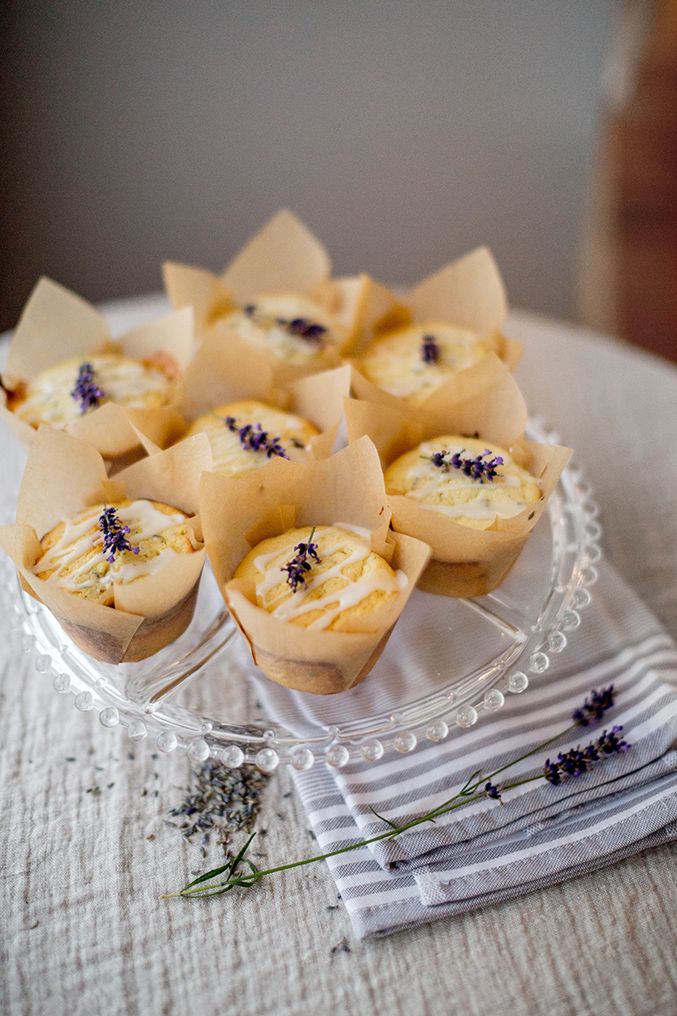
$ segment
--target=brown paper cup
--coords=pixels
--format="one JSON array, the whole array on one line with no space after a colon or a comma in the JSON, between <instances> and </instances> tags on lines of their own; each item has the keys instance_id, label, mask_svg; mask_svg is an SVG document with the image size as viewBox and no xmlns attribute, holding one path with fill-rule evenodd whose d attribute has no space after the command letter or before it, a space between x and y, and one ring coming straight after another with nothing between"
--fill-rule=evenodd
<instances>
[{"instance_id":1,"label":"brown paper cup","mask_svg":"<svg viewBox=\"0 0 677 1016\"><path fill-rule=\"evenodd\" d=\"M177 407L186 421L191 422L199 416L224 403L248 399L257 399L271 406L299 415L314 425L320 432L309 441L310 450L314 458L325 458L332 453L343 414L343 403L350 391L351 373L347 365L297 380L284 387L276 386L269 359L236 336L232 343L226 343L212 335L202 343L185 374L177 394Z\"/></svg>"},{"instance_id":2,"label":"brown paper cup","mask_svg":"<svg viewBox=\"0 0 677 1016\"><path fill-rule=\"evenodd\" d=\"M478 530L460 525L442 514L426 508L405 495L390 493L387 499L395 530L421 539L432 548L432 559L418 584L425 590L451 596L475 597L489 593L504 580L538 521L571 455L570 449L555 445L546 445L524 440L523 433L527 415L523 397L507 368L492 354L454 379L455 386L446 405L439 399L425 407L390 406L383 403L346 400L346 423L349 442L358 441L367 433L377 448L384 469L400 456L424 441L446 433L476 436L490 444L494 442L510 450L516 461L539 481L542 495L538 502L512 518L496 520L488 530Z\"/></svg>"},{"instance_id":3,"label":"brown paper cup","mask_svg":"<svg viewBox=\"0 0 677 1016\"><path fill-rule=\"evenodd\" d=\"M275 462L255 476L238 479L206 473L201 480L200 509L208 556L229 609L249 644L255 662L271 680L290 688L322 695L348 690L364 678L375 664L431 553L421 541L389 533L389 516L378 455L371 441L366 437L328 459L305 463ZM409 584L392 605L367 619L361 632L310 631L282 621L256 605L253 583L232 577L241 561L253 546L265 538L281 534L294 526L348 523L370 530L372 549L406 574Z\"/></svg>"},{"instance_id":4,"label":"brown paper cup","mask_svg":"<svg viewBox=\"0 0 677 1016\"><path fill-rule=\"evenodd\" d=\"M176 311L157 320L133 329L117 339L112 339L106 322L93 306L60 285L43 277L35 287L25 307L10 344L6 368L2 376L3 390L0 399L0 414L23 442L30 445L37 431L8 410L6 393L29 381L41 372L67 359L86 356L106 350L114 350L135 359L144 359L159 355L168 357L180 376L188 365L194 349L192 315L189 309ZM173 404L151 409L128 409L118 405L118 413L111 413L112 403L107 403L67 425L67 432L92 444L106 459L113 460L148 450L139 439L140 434L155 447L166 447L181 431L184 422Z\"/></svg>"},{"instance_id":5,"label":"brown paper cup","mask_svg":"<svg viewBox=\"0 0 677 1016\"><path fill-rule=\"evenodd\" d=\"M88 443L48 427L40 427L30 450L17 505L17 524L0 527L0 544L14 561L24 589L50 609L69 636L84 651L99 660L114 663L143 659L165 646L183 632L191 620L205 556L200 523L197 513L200 472L211 465L210 447L205 435L197 435L173 448L148 456L109 479L101 455ZM181 509L191 516L195 553L178 557L159 572L115 588L115 608L87 602L37 577L31 570L41 555L40 538L62 520L69 518L92 504L124 498L156 500Z\"/></svg>"}]
</instances>

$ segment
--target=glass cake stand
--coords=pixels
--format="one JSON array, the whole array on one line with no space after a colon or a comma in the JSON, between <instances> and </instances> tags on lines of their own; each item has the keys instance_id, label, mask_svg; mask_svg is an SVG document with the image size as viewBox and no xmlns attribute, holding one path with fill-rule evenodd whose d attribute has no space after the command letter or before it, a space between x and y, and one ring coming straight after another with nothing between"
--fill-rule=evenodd
<instances>
[{"instance_id":1,"label":"glass cake stand","mask_svg":"<svg viewBox=\"0 0 677 1016\"><path fill-rule=\"evenodd\" d=\"M483 716L502 709L507 694L525 692L531 679L547 671L551 655L561 653L580 624L580 612L591 602L589 587L595 583L600 555L598 509L578 467L571 464L564 472L544 515L507 580L496 592L478 599L451 599L415 590L374 670L358 687L334 696L315 696L288 690L267 680L251 661L247 645L230 618L209 568L204 574L193 621L182 637L148 660L132 664L106 665L89 658L70 641L50 613L19 587L5 558L0 578L11 635L32 658L36 672L50 679L57 692L70 696L77 710L95 710L102 727L122 726L133 741L148 740L164 754L183 749L197 762L212 756L231 766L255 764L268 773L283 763L305 771L318 760L340 769L351 760L378 761L386 751L410 753L419 741L440 742L481 721ZM530 421L529 437L545 443L557 438L538 421ZM15 499L16 486L3 498L6 518Z\"/></svg>"}]
</instances>

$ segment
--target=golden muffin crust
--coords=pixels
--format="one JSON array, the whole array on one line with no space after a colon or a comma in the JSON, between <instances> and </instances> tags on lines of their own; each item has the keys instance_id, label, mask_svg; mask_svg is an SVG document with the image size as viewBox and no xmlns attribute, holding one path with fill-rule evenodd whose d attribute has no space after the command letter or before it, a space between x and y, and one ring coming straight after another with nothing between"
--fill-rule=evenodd
<instances>
[{"instance_id":1,"label":"golden muffin crust","mask_svg":"<svg viewBox=\"0 0 677 1016\"><path fill-rule=\"evenodd\" d=\"M213 470L224 475L244 475L264 466L274 458L285 457L291 460L301 460L309 456L308 441L319 432L316 427L301 417L282 411L256 400L243 400L222 405L196 419L188 430L188 437L201 432L206 433L211 445L213 460ZM248 425L254 428L254 448L247 439L247 431L241 435L241 429ZM261 430L266 433L266 439L262 440ZM284 457L279 455L280 448L284 453Z\"/></svg>"},{"instance_id":2,"label":"golden muffin crust","mask_svg":"<svg viewBox=\"0 0 677 1016\"><path fill-rule=\"evenodd\" d=\"M386 490L390 494L403 494L415 500L423 507L443 513L459 524L478 529L488 529L497 518L507 518L518 514L541 497L541 490L535 478L523 468L516 464L508 451L495 444L457 435L442 435L425 442L395 460L385 471ZM463 460L481 458L485 462L500 456L504 462L496 467L496 476L492 479L467 476L462 468L440 467L433 464L431 457L442 452L447 463L455 453L460 453Z\"/></svg>"},{"instance_id":3,"label":"golden muffin crust","mask_svg":"<svg viewBox=\"0 0 677 1016\"><path fill-rule=\"evenodd\" d=\"M221 319L237 332L239 337L289 363L302 364L321 356L327 349L341 344L345 337L345 331L320 304L304 296L291 293L260 294L255 302L242 309L228 313Z\"/></svg>"},{"instance_id":4,"label":"golden muffin crust","mask_svg":"<svg viewBox=\"0 0 677 1016\"><path fill-rule=\"evenodd\" d=\"M309 629L351 632L356 618L362 623L369 614L391 602L407 584L403 572L395 572L385 560L369 548L369 533L337 525L295 528L281 535L264 540L250 551L237 568L235 578L249 579L255 584L257 605L281 620ZM298 555L298 544L308 544L311 532L319 563L307 554L305 559L312 566L294 592L283 568Z\"/></svg>"},{"instance_id":5,"label":"golden muffin crust","mask_svg":"<svg viewBox=\"0 0 677 1016\"><path fill-rule=\"evenodd\" d=\"M187 522L188 516L178 509L156 501L126 499L113 504L99 504L87 509L70 520L60 522L41 539L42 554L32 569L40 579L54 583L72 594L87 600L109 606L114 606L114 584L128 584L163 567L176 554L192 553L194 549ZM104 551L99 519L104 509L113 507L120 525L130 527L125 536L131 548L115 554L113 563L109 561Z\"/></svg>"},{"instance_id":6,"label":"golden muffin crust","mask_svg":"<svg viewBox=\"0 0 677 1016\"><path fill-rule=\"evenodd\" d=\"M174 361L165 354L141 361L113 353L105 353L64 361L42 372L8 397L8 408L26 422L36 428L44 422L60 429L79 419L87 409L75 392L80 369L87 364L91 365L93 382L103 394L95 400L95 405L113 402L128 408L156 408L170 403L174 390L173 379L178 371Z\"/></svg>"},{"instance_id":7,"label":"golden muffin crust","mask_svg":"<svg viewBox=\"0 0 677 1016\"><path fill-rule=\"evenodd\" d=\"M490 350L489 344L481 340L471 331L443 322L429 322L422 324L411 324L386 333L374 340L357 365L368 380L394 395L414 404L420 404L446 380L475 363Z\"/></svg>"}]
</instances>

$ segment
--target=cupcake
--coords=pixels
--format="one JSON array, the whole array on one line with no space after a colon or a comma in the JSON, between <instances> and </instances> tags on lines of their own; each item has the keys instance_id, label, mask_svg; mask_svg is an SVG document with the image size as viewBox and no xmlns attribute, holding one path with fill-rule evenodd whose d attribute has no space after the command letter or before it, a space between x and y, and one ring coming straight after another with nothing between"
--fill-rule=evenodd
<instances>
[{"instance_id":1,"label":"cupcake","mask_svg":"<svg viewBox=\"0 0 677 1016\"><path fill-rule=\"evenodd\" d=\"M358 400L346 400L346 423L349 442L358 440L370 433L381 458L393 529L421 539L431 547L433 557L419 583L424 590L452 596L474 597L489 593L504 580L540 518L570 456L570 449L525 440L526 406L513 377L493 353L488 355L458 376L447 387L447 397L441 405L431 398L424 409L401 403L398 407Z\"/></svg>"},{"instance_id":2,"label":"cupcake","mask_svg":"<svg viewBox=\"0 0 677 1016\"><path fill-rule=\"evenodd\" d=\"M66 633L81 650L101 661L117 663L144 659L170 643L184 631L192 617L205 555L197 513L199 475L212 464L207 437L201 434L167 450L144 458L109 479L101 455L89 444L53 428L41 426L30 449L17 506L17 525L0 526L0 544L15 562L23 587L52 612Z\"/></svg>"},{"instance_id":3,"label":"cupcake","mask_svg":"<svg viewBox=\"0 0 677 1016\"><path fill-rule=\"evenodd\" d=\"M22 439L29 444L42 423L63 430L94 444L108 460L129 456L139 444L139 433L155 446L165 446L182 430L183 422L175 407L177 384L193 352L193 334L191 312L185 309L130 331L113 341L105 321L91 305L49 279L41 279L31 295L13 337L2 379L3 398L2 413ZM108 406L117 406L122 412L106 412Z\"/></svg>"},{"instance_id":4,"label":"cupcake","mask_svg":"<svg viewBox=\"0 0 677 1016\"><path fill-rule=\"evenodd\" d=\"M219 335L225 343L236 338L270 357L277 380L286 381L338 364L339 357L370 337L374 328L396 303L391 293L365 275L339 279L331 278L331 263L326 249L291 212L282 209L242 249L220 276L203 269L167 262L163 268L166 292L173 307L193 307L198 338Z\"/></svg>"},{"instance_id":5,"label":"cupcake","mask_svg":"<svg viewBox=\"0 0 677 1016\"><path fill-rule=\"evenodd\" d=\"M515 462L510 453L499 445L457 435L441 435L421 443L394 461L385 471L386 490L390 494L402 494L426 509L438 512L454 520L456 524L484 530L489 529L497 519L513 518L541 499L541 488L535 477Z\"/></svg>"},{"instance_id":6,"label":"cupcake","mask_svg":"<svg viewBox=\"0 0 677 1016\"><path fill-rule=\"evenodd\" d=\"M143 499L125 500L116 503L98 504L79 513L70 519L61 521L39 540L42 552L31 571L40 579L88 601L114 607L116 586L128 585L162 569L177 554L192 554L196 549L187 514L168 505Z\"/></svg>"},{"instance_id":7,"label":"cupcake","mask_svg":"<svg viewBox=\"0 0 677 1016\"><path fill-rule=\"evenodd\" d=\"M365 534L339 524L332 526L320 525L302 529L294 528L280 535L263 540L250 551L237 568L234 577L253 582L257 605L275 617L287 623L318 631L365 631L370 617L392 603L407 585L406 575L400 571L394 571L384 559L373 551Z\"/></svg>"},{"instance_id":8,"label":"cupcake","mask_svg":"<svg viewBox=\"0 0 677 1016\"><path fill-rule=\"evenodd\" d=\"M512 369L521 355L521 344L505 337L502 330L507 307L504 286L493 258L487 248L481 248L443 268L413 288L375 324L373 339L353 359L353 391L358 398L394 405L400 400L425 407L433 399L446 400L448 387L458 374L470 368L489 353L494 353Z\"/></svg>"},{"instance_id":9,"label":"cupcake","mask_svg":"<svg viewBox=\"0 0 677 1016\"><path fill-rule=\"evenodd\" d=\"M206 433L212 447L213 469L226 475L243 475L267 465L274 459L301 461L309 457L320 458L331 454L343 414L343 401L350 391L350 367L344 366L302 378L283 386L276 386L274 372L266 355L252 349L239 338L225 344L217 337L211 336L201 344L178 389L176 406L189 424L187 434Z\"/></svg>"},{"instance_id":10,"label":"cupcake","mask_svg":"<svg viewBox=\"0 0 677 1016\"><path fill-rule=\"evenodd\" d=\"M380 335L372 343L357 365L366 379L390 394L417 405L422 403L446 381L475 363L491 350L490 343L468 330L445 322L434 321L404 326Z\"/></svg>"},{"instance_id":11,"label":"cupcake","mask_svg":"<svg viewBox=\"0 0 677 1016\"><path fill-rule=\"evenodd\" d=\"M268 464L275 457L292 460L302 460L310 454L310 441L320 432L311 423L296 415L277 409L257 400L243 400L218 406L212 411L197 418L188 430L188 436L204 432L209 440L212 453L213 470L224 475L241 476Z\"/></svg>"},{"instance_id":12,"label":"cupcake","mask_svg":"<svg viewBox=\"0 0 677 1016\"><path fill-rule=\"evenodd\" d=\"M255 662L270 679L289 688L319 694L333 694L357 685L373 668L428 559L430 549L421 541L389 532L389 515L378 457L371 441L367 437L327 459L299 463L274 461L268 469L237 479L209 473L201 477L200 510L207 550L217 580L232 615L249 645Z\"/></svg>"}]
</instances>

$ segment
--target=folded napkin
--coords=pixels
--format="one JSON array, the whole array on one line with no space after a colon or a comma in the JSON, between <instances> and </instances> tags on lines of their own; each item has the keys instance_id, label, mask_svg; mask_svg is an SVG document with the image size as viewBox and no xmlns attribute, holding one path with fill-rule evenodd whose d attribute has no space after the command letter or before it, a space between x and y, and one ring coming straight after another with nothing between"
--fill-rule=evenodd
<instances>
[{"instance_id":1,"label":"folded napkin","mask_svg":"<svg viewBox=\"0 0 677 1016\"><path fill-rule=\"evenodd\" d=\"M607 865L640 850L677 838L677 753L673 747L677 733L677 652L671 639L609 564L602 564L592 603L564 653L521 695L510 695L500 713L483 715L477 726L462 732L455 728L444 743L421 742L411 754L402 756L389 749L378 763L352 763L337 772L319 764L307 773L295 773L296 784L323 853L382 832L387 828L370 809L398 824L434 808L453 795L477 768L488 774L564 729L591 689L614 684L617 702L597 726L580 729L505 773L506 781L540 771L545 758L585 743L615 724L622 724L631 751L604 759L584 775L556 786L540 781L506 792L504 804L486 798L397 837L330 859L329 866L358 937L378 936L513 897Z\"/></svg>"}]
</instances>

